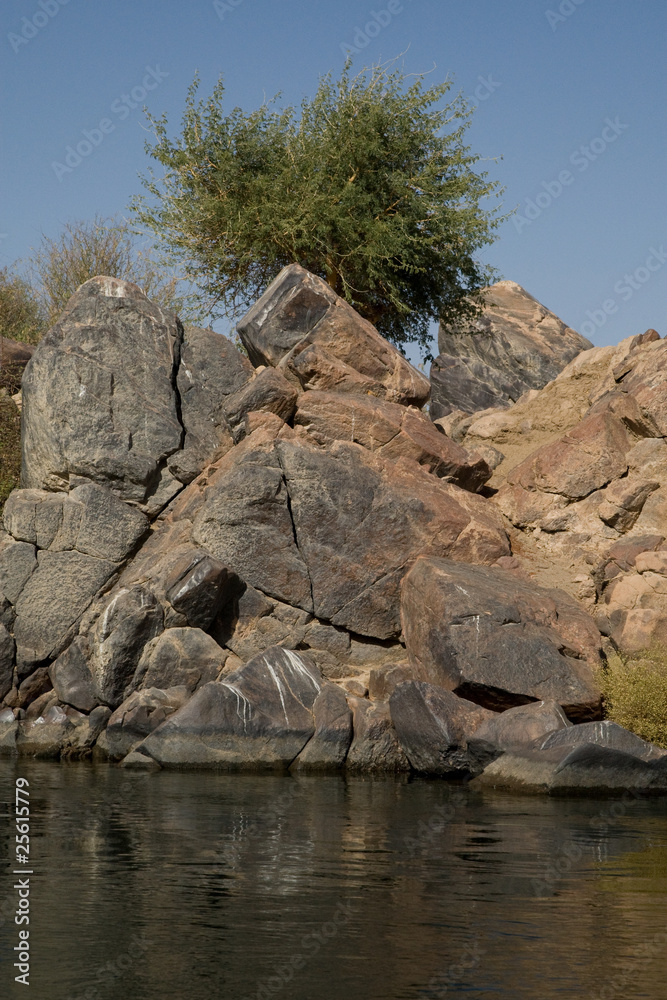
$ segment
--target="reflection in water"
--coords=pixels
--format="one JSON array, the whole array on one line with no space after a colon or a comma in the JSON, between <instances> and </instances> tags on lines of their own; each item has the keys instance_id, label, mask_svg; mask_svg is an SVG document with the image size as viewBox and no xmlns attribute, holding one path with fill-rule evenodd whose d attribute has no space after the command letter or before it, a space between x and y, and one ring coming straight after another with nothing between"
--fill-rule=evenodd
<instances>
[{"instance_id":1,"label":"reflection in water","mask_svg":"<svg viewBox=\"0 0 667 1000\"><path fill-rule=\"evenodd\" d=\"M667 918L667 802L632 800L625 802L541 799L476 792L438 782L185 773L128 773L117 768L2 761L0 767L1 802L10 804L17 773L31 780L32 856L31 1000L157 1000L172 996L181 1000L269 1000L403 1000L440 997L495 998L663 997L667 936L660 934ZM0 996L22 996L11 966L17 928L6 918L0 931ZM11 866L14 828L4 823L2 902L13 900Z\"/></svg>"}]
</instances>

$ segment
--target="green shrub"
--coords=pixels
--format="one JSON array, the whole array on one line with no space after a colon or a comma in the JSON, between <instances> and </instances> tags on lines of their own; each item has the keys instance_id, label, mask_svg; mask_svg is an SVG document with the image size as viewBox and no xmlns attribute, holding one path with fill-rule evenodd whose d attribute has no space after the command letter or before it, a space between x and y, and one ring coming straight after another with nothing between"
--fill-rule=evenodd
<instances>
[{"instance_id":1,"label":"green shrub","mask_svg":"<svg viewBox=\"0 0 667 1000\"><path fill-rule=\"evenodd\" d=\"M21 462L20 417L18 407L9 396L0 391L0 515L7 498L11 491L19 485Z\"/></svg>"},{"instance_id":2,"label":"green shrub","mask_svg":"<svg viewBox=\"0 0 667 1000\"><path fill-rule=\"evenodd\" d=\"M29 281L7 267L0 268L0 334L11 339L32 344L37 343L45 329L45 318L39 299Z\"/></svg>"},{"instance_id":3,"label":"green shrub","mask_svg":"<svg viewBox=\"0 0 667 1000\"><path fill-rule=\"evenodd\" d=\"M606 718L614 721L647 740L667 748L667 649L655 647L633 658L617 655L610 658L605 669L600 672L600 679L603 692Z\"/></svg>"},{"instance_id":4,"label":"green shrub","mask_svg":"<svg viewBox=\"0 0 667 1000\"><path fill-rule=\"evenodd\" d=\"M37 285L48 327L57 321L70 298L83 283L97 275L106 275L136 283L152 301L163 308L177 313L184 322L201 323L205 311L198 305L194 292L185 290L185 283L172 273L161 268L151 254L150 248L141 249L127 223L121 219L103 217L98 215L93 220L66 222L59 236L52 238L43 235L40 244L33 252L28 264Z\"/></svg>"}]
</instances>

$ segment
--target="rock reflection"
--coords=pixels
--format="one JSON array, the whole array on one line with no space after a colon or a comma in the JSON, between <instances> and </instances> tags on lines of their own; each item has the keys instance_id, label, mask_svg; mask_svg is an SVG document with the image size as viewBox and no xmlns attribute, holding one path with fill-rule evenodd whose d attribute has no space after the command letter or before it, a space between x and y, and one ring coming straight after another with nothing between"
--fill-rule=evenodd
<instances>
[{"instance_id":1,"label":"rock reflection","mask_svg":"<svg viewBox=\"0 0 667 1000\"><path fill-rule=\"evenodd\" d=\"M66 1000L85 996L147 1000L173 996L196 1000L283 996L302 1000L379 1000L447 996L534 998L597 995L612 975L632 967L632 990L659 997L661 958L642 958L641 948L664 924L667 913L667 826L662 802L634 800L621 810L609 802L505 797L437 782L165 772L142 774L84 764L57 766L20 761L19 769L30 781L33 809L32 845L36 876L31 928L33 996ZM4 997L14 925L7 919L0 930ZM2 762L3 801L9 802L17 765Z\"/></svg>"}]
</instances>

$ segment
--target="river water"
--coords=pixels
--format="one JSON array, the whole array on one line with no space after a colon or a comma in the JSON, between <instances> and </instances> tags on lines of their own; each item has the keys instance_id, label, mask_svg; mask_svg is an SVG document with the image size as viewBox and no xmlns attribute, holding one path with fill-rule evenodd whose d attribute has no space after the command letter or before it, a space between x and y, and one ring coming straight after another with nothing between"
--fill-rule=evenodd
<instances>
[{"instance_id":1,"label":"river water","mask_svg":"<svg viewBox=\"0 0 667 1000\"><path fill-rule=\"evenodd\" d=\"M411 1000L415 998L648 998L667 999L667 801L552 799L477 792L439 782L162 772L146 774L83 763L66 765L0 760L0 800L3 804L0 954L0 997L28 997L32 1000L270 1000ZM16 776L28 778L31 804L30 988L14 982L17 943L13 799Z\"/></svg>"}]
</instances>

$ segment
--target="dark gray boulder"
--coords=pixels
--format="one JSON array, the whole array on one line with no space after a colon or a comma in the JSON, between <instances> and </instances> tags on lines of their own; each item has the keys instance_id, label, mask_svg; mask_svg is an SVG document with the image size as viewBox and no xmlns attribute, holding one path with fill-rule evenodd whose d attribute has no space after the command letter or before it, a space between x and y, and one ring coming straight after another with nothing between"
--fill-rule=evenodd
<instances>
[{"instance_id":1,"label":"dark gray boulder","mask_svg":"<svg viewBox=\"0 0 667 1000\"><path fill-rule=\"evenodd\" d=\"M15 657L15 643L13 638L5 626L0 624L0 702L12 688Z\"/></svg>"},{"instance_id":2,"label":"dark gray boulder","mask_svg":"<svg viewBox=\"0 0 667 1000\"><path fill-rule=\"evenodd\" d=\"M478 759L487 761L492 757L514 747L521 746L526 747L550 734L566 729L585 729L588 724L582 724L574 728L558 704L553 701L540 701L514 707L500 713L495 713L480 725L468 742L469 752ZM597 727L604 723L592 723Z\"/></svg>"},{"instance_id":3,"label":"dark gray boulder","mask_svg":"<svg viewBox=\"0 0 667 1000\"><path fill-rule=\"evenodd\" d=\"M106 596L99 609L99 614L88 634L90 649L88 664L92 676L95 695L100 702L114 709L121 704L125 692L133 677L146 644L162 632L164 627L163 609L152 592L140 585L129 588L121 587Z\"/></svg>"},{"instance_id":4,"label":"dark gray boulder","mask_svg":"<svg viewBox=\"0 0 667 1000\"><path fill-rule=\"evenodd\" d=\"M88 664L90 656L90 645L85 637L77 636L69 646L48 668L49 676L60 701L84 712L91 712L99 703L94 688L93 679Z\"/></svg>"},{"instance_id":5,"label":"dark gray boulder","mask_svg":"<svg viewBox=\"0 0 667 1000\"><path fill-rule=\"evenodd\" d=\"M594 745L608 748L630 754L645 761L652 761L667 757L667 750L650 743L611 720L604 720L577 725L553 731L542 737L537 737L534 743L535 749L544 750L560 747L574 748L585 745Z\"/></svg>"},{"instance_id":6,"label":"dark gray boulder","mask_svg":"<svg viewBox=\"0 0 667 1000\"><path fill-rule=\"evenodd\" d=\"M667 794L667 768L664 757L646 761L642 757L592 742L573 747L566 745L542 749L530 748L508 751L490 763L480 775L473 780L473 786L554 795L598 795Z\"/></svg>"},{"instance_id":7,"label":"dark gray boulder","mask_svg":"<svg viewBox=\"0 0 667 1000\"><path fill-rule=\"evenodd\" d=\"M170 456L168 465L172 474L183 483L188 483L198 475L217 450L226 450L233 445L230 427L222 407L224 399L237 392L255 374L251 364L226 337L213 331L186 325L183 335L177 379L177 388L180 400L180 417L185 431L182 449Z\"/></svg>"},{"instance_id":8,"label":"dark gray boulder","mask_svg":"<svg viewBox=\"0 0 667 1000\"><path fill-rule=\"evenodd\" d=\"M167 459L182 447L183 433L175 386L183 331L175 316L154 305L135 285L108 277L96 277L83 284L70 300L60 319L44 336L27 367L23 379L22 441L23 459L22 482L23 487L65 491L85 480L108 486L119 498L143 505L148 509L159 509L182 485L166 470Z\"/></svg>"},{"instance_id":9,"label":"dark gray boulder","mask_svg":"<svg viewBox=\"0 0 667 1000\"><path fill-rule=\"evenodd\" d=\"M153 732L138 749L164 766L196 766L229 769L283 769L289 766L315 732L313 705L322 687L322 676L306 655L274 647L226 676L224 680L207 683L198 689L187 704Z\"/></svg>"},{"instance_id":10,"label":"dark gray boulder","mask_svg":"<svg viewBox=\"0 0 667 1000\"><path fill-rule=\"evenodd\" d=\"M187 702L190 693L183 685L166 689L148 688L133 693L111 714L104 732L97 742L96 756L113 760L121 760L159 726Z\"/></svg>"},{"instance_id":11,"label":"dark gray boulder","mask_svg":"<svg viewBox=\"0 0 667 1000\"><path fill-rule=\"evenodd\" d=\"M544 589L501 568L472 566L447 560L420 557L402 582L402 620L407 649L417 677L442 686L495 711L538 700L556 701L570 718L580 720L600 717L601 695L592 669L599 661L600 636L593 622L567 593Z\"/></svg>"},{"instance_id":12,"label":"dark gray boulder","mask_svg":"<svg viewBox=\"0 0 667 1000\"><path fill-rule=\"evenodd\" d=\"M52 686L47 667L43 666L32 671L19 685L17 695L14 706L23 709L28 707L45 693L51 690Z\"/></svg>"},{"instance_id":13,"label":"dark gray boulder","mask_svg":"<svg viewBox=\"0 0 667 1000\"><path fill-rule=\"evenodd\" d=\"M194 628L208 629L222 608L238 590L238 579L224 564L214 557L202 550L192 550L172 563L164 581L165 598L177 614L182 615L189 625Z\"/></svg>"},{"instance_id":14,"label":"dark gray boulder","mask_svg":"<svg viewBox=\"0 0 667 1000\"><path fill-rule=\"evenodd\" d=\"M541 388L555 377L577 354L592 347L590 342L570 328L513 281L500 281L485 291L483 313L476 319L446 327L441 324L438 339L439 355L431 367L431 395L430 416L435 420L457 409L469 413L493 407L508 406L528 390Z\"/></svg>"},{"instance_id":15,"label":"dark gray boulder","mask_svg":"<svg viewBox=\"0 0 667 1000\"><path fill-rule=\"evenodd\" d=\"M483 769L479 757L472 757L468 751L468 739L494 714L440 687L420 681L408 681L397 685L389 700L391 718L401 745L412 767L416 772L427 775L454 778L465 778Z\"/></svg>"},{"instance_id":16,"label":"dark gray boulder","mask_svg":"<svg viewBox=\"0 0 667 1000\"><path fill-rule=\"evenodd\" d=\"M314 734L292 765L292 770L305 771L320 771L335 770L343 767L352 739L352 715L343 690L335 684L326 683L313 703L313 715L315 723Z\"/></svg>"}]
</instances>

